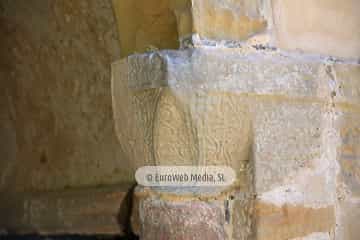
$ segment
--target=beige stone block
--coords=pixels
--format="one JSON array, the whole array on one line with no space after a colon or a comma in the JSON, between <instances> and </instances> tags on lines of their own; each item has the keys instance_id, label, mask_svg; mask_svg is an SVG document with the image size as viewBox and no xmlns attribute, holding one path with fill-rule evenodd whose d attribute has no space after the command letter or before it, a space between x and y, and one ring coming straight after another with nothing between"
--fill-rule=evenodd
<instances>
[{"instance_id":1,"label":"beige stone block","mask_svg":"<svg viewBox=\"0 0 360 240\"><path fill-rule=\"evenodd\" d=\"M329 198L329 190L325 185L323 189L317 189L320 194L311 200L311 196L305 196L304 192L309 188L313 187L314 180L319 176L327 172L321 169L321 165L329 165L327 158L321 160L324 151L326 147L326 143L323 139L323 135L326 129L326 119L324 115L327 109L320 103L285 100L279 100L268 97L263 99L259 98L251 101L253 108L253 125L254 129L253 148L253 162L254 160L256 191L259 193L263 193L275 191L279 198L283 193L289 201L296 200L295 195L303 195L302 199L308 202L318 201L319 203L323 201L328 202L323 198ZM318 194L314 190L312 194Z\"/></svg>"},{"instance_id":2,"label":"beige stone block","mask_svg":"<svg viewBox=\"0 0 360 240\"><path fill-rule=\"evenodd\" d=\"M226 214L227 208L224 203L225 196L215 191L211 191L210 195L201 194L202 189L194 189L187 194L183 192L183 189L171 188L153 189L137 186L134 192L134 204L132 219L132 225L135 232L142 239L192 239L196 240L205 239L224 240L229 239L230 234L227 229L230 224L229 220L230 216Z\"/></svg>"},{"instance_id":3,"label":"beige stone block","mask_svg":"<svg viewBox=\"0 0 360 240\"><path fill-rule=\"evenodd\" d=\"M193 34L197 34L202 38L212 40L226 40L239 41L244 40L255 34L265 31L268 24L262 14L262 1L258 0L225 0L143 0L139 1L127 0L113 0L113 5L117 19L121 50L121 55L124 57L137 52L139 53L159 49L177 49L184 38L187 38Z\"/></svg>"},{"instance_id":4,"label":"beige stone block","mask_svg":"<svg viewBox=\"0 0 360 240\"><path fill-rule=\"evenodd\" d=\"M278 47L289 50L298 50L312 53L335 56L342 58L350 58L359 59L360 55L360 15L358 14L360 9L360 2L356 0L346 0L342 1L332 0L274 0L272 6L275 36Z\"/></svg>"},{"instance_id":5,"label":"beige stone block","mask_svg":"<svg viewBox=\"0 0 360 240\"><path fill-rule=\"evenodd\" d=\"M344 173L345 178L336 178L338 151L341 144L339 129L358 122L357 117L344 117L344 111L356 111L358 104L357 82L359 65L341 62L325 61L321 58L312 58L295 56L266 51L247 51L222 49L192 49L180 51L164 51L131 56L114 64L112 83L115 120L118 137L129 158L138 166L149 164L170 165L227 165L233 167L238 174L237 186L241 193L247 196L241 199L236 195L230 208L231 224L229 231L234 238L245 239L255 231L261 240L271 236L275 239L332 239L339 212L335 211L338 184L356 182L355 174L348 178L348 173L341 169L339 177ZM184 201L175 197L170 203L171 212L175 213L172 201ZM154 214L163 214L161 208L151 208ZM128 145L129 139L135 141L133 145ZM126 116L129 121L124 121L120 116ZM349 170L352 175L356 168Z\"/></svg>"},{"instance_id":6,"label":"beige stone block","mask_svg":"<svg viewBox=\"0 0 360 240\"><path fill-rule=\"evenodd\" d=\"M256 240L274 240L297 239L307 239L306 237L317 232L317 234L322 233L320 236L324 238L314 238L317 239L330 239L331 233L335 226L334 207L314 208L310 208L302 206L295 206L289 205L277 206L260 202L255 203L256 229Z\"/></svg>"},{"instance_id":7,"label":"beige stone block","mask_svg":"<svg viewBox=\"0 0 360 240\"><path fill-rule=\"evenodd\" d=\"M359 100L357 82L359 65L327 61L322 59L283 55L267 51L245 52L238 50L193 49L181 51L165 51L131 56L113 65L113 97L116 128L120 142L128 157L136 167L149 164L168 165L229 165L239 174L236 184L242 193L250 195L242 200L236 199L231 210L232 236L244 240L255 231L264 240L269 234L275 239L297 238L302 239L331 239L339 211L333 210L339 195L337 187L344 184L356 194L358 188L356 164L347 166L345 161L339 161L339 149L342 145L339 130L359 122L358 117L344 117L342 111L357 111ZM249 196L256 193L259 207ZM336 172L337 160L341 168L337 178ZM124 121L121 116L126 116L129 121ZM129 138L135 143L130 147Z\"/></svg>"},{"instance_id":8,"label":"beige stone block","mask_svg":"<svg viewBox=\"0 0 360 240\"><path fill-rule=\"evenodd\" d=\"M359 223L360 215L360 205L359 200L355 201L346 201L341 203L338 207L338 220L337 218L338 223L336 235L336 240L357 240L360 235Z\"/></svg>"},{"instance_id":9,"label":"beige stone block","mask_svg":"<svg viewBox=\"0 0 360 240\"><path fill-rule=\"evenodd\" d=\"M341 201L350 198L360 198L360 115L359 111L355 111L352 109L339 109L338 112L339 116L336 124L336 128L338 129L340 141L339 145L337 149L337 161L339 169L338 168L337 183L337 190L338 200Z\"/></svg>"},{"instance_id":10,"label":"beige stone block","mask_svg":"<svg viewBox=\"0 0 360 240\"><path fill-rule=\"evenodd\" d=\"M227 0L223 1L217 0L195 0L193 3L193 7L192 11L193 15L193 31L202 37L207 39L218 40L243 40L248 38L254 34L264 31L267 25L266 21L261 14L261 1L257 0L239 0L241 1Z\"/></svg>"},{"instance_id":11,"label":"beige stone block","mask_svg":"<svg viewBox=\"0 0 360 240\"><path fill-rule=\"evenodd\" d=\"M232 239L246 240L249 239L256 239L256 231L255 233L256 227L254 205L254 199L248 196L249 197L238 197L232 201L232 206L230 214L231 219L232 223Z\"/></svg>"},{"instance_id":12,"label":"beige stone block","mask_svg":"<svg viewBox=\"0 0 360 240\"><path fill-rule=\"evenodd\" d=\"M360 107L360 64L336 64L331 67L328 67L326 72L332 80L332 86L333 90L332 93L334 101L340 104L343 103L348 104L348 107Z\"/></svg>"},{"instance_id":13,"label":"beige stone block","mask_svg":"<svg viewBox=\"0 0 360 240\"><path fill-rule=\"evenodd\" d=\"M355 105L358 96L354 92L359 66L342 63L328 63L316 58L312 59L282 55L265 51L249 52L207 49L193 49L181 51L165 51L131 56L114 64L112 84L114 113L117 133L124 150L135 166L150 164L200 165L223 164L229 165L240 171L255 164L258 176L258 191L270 191L272 187L280 185L299 169L315 171L317 164L329 158L323 153L329 143L325 134L331 119L326 112L335 104ZM341 92L337 86L344 85Z\"/></svg>"}]
</instances>

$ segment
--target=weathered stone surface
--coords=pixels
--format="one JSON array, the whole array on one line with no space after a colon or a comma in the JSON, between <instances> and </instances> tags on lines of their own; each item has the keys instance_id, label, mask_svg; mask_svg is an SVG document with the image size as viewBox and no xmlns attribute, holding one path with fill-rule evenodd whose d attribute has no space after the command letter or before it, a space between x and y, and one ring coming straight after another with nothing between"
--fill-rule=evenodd
<instances>
[{"instance_id":1,"label":"weathered stone surface","mask_svg":"<svg viewBox=\"0 0 360 240\"><path fill-rule=\"evenodd\" d=\"M113 0L113 5L117 20L118 26L121 52L121 56L127 56L135 52L144 52L151 48L168 49L179 48L177 27L175 14L170 9L170 0Z\"/></svg>"},{"instance_id":2,"label":"weathered stone surface","mask_svg":"<svg viewBox=\"0 0 360 240\"><path fill-rule=\"evenodd\" d=\"M259 0L220 0L150 0L143 0L139 1L125 0L113 0L114 9L117 16L120 37L121 53L122 56L127 56L136 52L145 52L149 50L160 49L174 49L179 48L181 42L193 35L198 35L203 39L216 40L242 41L257 33L266 31L267 22L262 15L262 9L263 3Z\"/></svg>"},{"instance_id":3,"label":"weathered stone surface","mask_svg":"<svg viewBox=\"0 0 360 240\"><path fill-rule=\"evenodd\" d=\"M0 220L0 229L11 234L119 234L123 235L129 231L127 223L129 216L129 210L130 203L127 196L130 186L124 186L110 187L75 189L63 191L28 193L11 193L1 194L0 199L1 203L0 210L2 217Z\"/></svg>"},{"instance_id":4,"label":"weathered stone surface","mask_svg":"<svg viewBox=\"0 0 360 240\"><path fill-rule=\"evenodd\" d=\"M332 79L332 94L333 100L339 104L344 103L344 108L347 102L354 105L359 105L360 101L360 69L359 64L337 64L328 67L326 71L328 76ZM352 107L348 105L348 107Z\"/></svg>"},{"instance_id":5,"label":"weathered stone surface","mask_svg":"<svg viewBox=\"0 0 360 240\"><path fill-rule=\"evenodd\" d=\"M139 218L133 221L140 225L137 227L140 238L145 240L162 239L185 240L185 239L194 240L206 239L221 240L229 239L225 229L226 225L225 221L224 200L200 200L195 198L191 200L179 196L173 200L156 195L144 195L144 190L137 190L140 192L135 192L135 199L138 199L135 209Z\"/></svg>"},{"instance_id":6,"label":"weathered stone surface","mask_svg":"<svg viewBox=\"0 0 360 240\"><path fill-rule=\"evenodd\" d=\"M134 197L133 220L132 224L138 235L144 239L204 239L204 235L212 239L230 239L239 240L256 239L260 240L265 239L283 240L288 239L311 239L311 235L318 239L333 239L335 226L335 206L313 207L308 207L301 205L293 205L289 204L279 205L263 202L257 198L254 194L233 189L227 192L207 196L200 193L186 194L172 190L163 189L159 192L153 189L137 187Z\"/></svg>"},{"instance_id":7,"label":"weathered stone surface","mask_svg":"<svg viewBox=\"0 0 360 240\"><path fill-rule=\"evenodd\" d=\"M357 13L360 6L357 0L348 0L341 2L334 0L323 0L315 2L311 0L300 1L282 0L271 1L249 0L181 0L141 1L126 1L114 0L114 7L117 13L122 50L122 56L127 56L135 52L144 52L151 49L174 49L180 46L187 46L190 37L195 45L217 44L224 42L226 47L234 44L239 47L244 41L253 38L249 43L254 45L274 46L284 50L297 51L358 60L360 56L360 19Z\"/></svg>"},{"instance_id":8,"label":"weathered stone surface","mask_svg":"<svg viewBox=\"0 0 360 240\"><path fill-rule=\"evenodd\" d=\"M330 234L333 230L335 225L334 211L334 207L318 208L308 208L301 206L284 205L280 207L274 205L258 202L256 204L256 240L273 240L298 239L314 233L327 233L330 240Z\"/></svg>"},{"instance_id":9,"label":"weathered stone surface","mask_svg":"<svg viewBox=\"0 0 360 240\"><path fill-rule=\"evenodd\" d=\"M114 109L119 139L126 144L127 138L138 139L133 148L146 149L147 162L162 165L191 164L195 165L214 164L224 164L232 166L238 172L238 186L242 194L257 194L257 200L235 198L232 208L232 225L227 227L227 232L236 239L246 239L254 234L260 239L268 239L269 235L276 239L333 239L336 224L340 224L338 216L336 186L336 161L338 157L337 147L341 145L338 122L341 117L340 112L349 109L354 111L359 108L359 64L336 62L316 57L306 57L287 55L271 51L256 51L208 49L195 49L184 51L166 51L132 56L113 65L113 91ZM124 132L125 129L150 129L146 138L137 138L132 132ZM125 112L129 115L131 120L125 128L119 117ZM351 122L358 122L357 118L343 119L344 124ZM149 102L142 97L145 92L153 94L154 98L148 96ZM141 109L142 113L136 113L131 109ZM354 177L346 177L350 182L354 182ZM145 164L138 160L137 165ZM144 103L139 105L138 98Z\"/></svg>"},{"instance_id":10,"label":"weathered stone surface","mask_svg":"<svg viewBox=\"0 0 360 240\"><path fill-rule=\"evenodd\" d=\"M312 165L311 160L319 159L324 144L322 137L323 128L327 122L327 111L332 102L357 104L357 83L359 66L340 63L329 63L322 59L285 56L270 52L248 52L206 49L208 50L168 51L132 56L113 65L113 99L117 132L121 142L135 164L140 166L145 163L160 164L229 164L239 170L240 162L255 158L259 160L257 167L271 159L274 163L274 171L281 171L273 176L281 177L280 172L299 166ZM258 184L259 190L272 183L259 168L262 179ZM274 149L273 136L277 136L279 146ZM336 78L332 77L337 72L342 73ZM123 121L121 116L126 116L129 121ZM344 85L340 92L338 85ZM283 169L275 167L282 164ZM338 93L340 97L333 97Z\"/></svg>"},{"instance_id":11,"label":"weathered stone surface","mask_svg":"<svg viewBox=\"0 0 360 240\"><path fill-rule=\"evenodd\" d=\"M212 90L236 93L267 94L289 96L296 98L320 98L326 100L332 98L331 91L338 91L332 87L338 82L348 82L346 88L357 87L357 81L359 64L334 63L324 58L293 55L288 55L275 51L257 51L253 49L210 49L193 49L181 51L165 51L131 56L127 59L119 62L128 66L128 86L135 89L143 89L169 86L174 92L178 88ZM345 74L338 79L334 79L337 70ZM349 83L346 79L352 79Z\"/></svg>"},{"instance_id":12,"label":"weathered stone surface","mask_svg":"<svg viewBox=\"0 0 360 240\"><path fill-rule=\"evenodd\" d=\"M337 149L337 165L336 186L337 212L337 218L336 239L356 239L359 235L359 225L357 220L360 216L360 134L360 114L359 109L348 108L342 108L337 110L338 118L335 125L339 135L339 143Z\"/></svg>"},{"instance_id":13,"label":"weathered stone surface","mask_svg":"<svg viewBox=\"0 0 360 240\"><path fill-rule=\"evenodd\" d=\"M275 36L278 47L291 50L302 50L302 51L347 58L360 59L360 17L358 13L360 6L360 2L356 0L346 0L342 1L332 0L274 0L272 3Z\"/></svg>"},{"instance_id":14,"label":"weathered stone surface","mask_svg":"<svg viewBox=\"0 0 360 240\"><path fill-rule=\"evenodd\" d=\"M311 184L313 180L305 177L306 174L309 178L313 173L316 177L315 171L323 164L325 164L327 159L320 160L322 152L326 148L323 146L322 135L325 129L323 116L325 111L320 103L304 103L300 101L279 101L270 98L266 101L253 102L255 119L254 120L254 145L253 154L255 162L255 168L256 190L260 193L269 191L275 187L288 186L295 182L304 183L303 192L308 188L305 182L309 181L307 184ZM321 176L320 172L316 173ZM302 172L305 175L301 176Z\"/></svg>"},{"instance_id":15,"label":"weathered stone surface","mask_svg":"<svg viewBox=\"0 0 360 240\"><path fill-rule=\"evenodd\" d=\"M51 190L92 185L109 184L132 180L132 175L127 168L127 164L114 132L111 103L110 76L110 63L119 57L120 52L116 27L112 9L111 1L46 1L36 0L28 1L0 1L1 35L1 92L1 117L0 122L1 146L0 152L0 191Z\"/></svg>"},{"instance_id":16,"label":"weathered stone surface","mask_svg":"<svg viewBox=\"0 0 360 240\"><path fill-rule=\"evenodd\" d=\"M358 199L355 201L351 201L351 200L341 202L338 207L338 215L337 217L338 223L336 235L336 240L354 240L358 238L360 234L359 224L360 214L360 202Z\"/></svg>"},{"instance_id":17,"label":"weathered stone surface","mask_svg":"<svg viewBox=\"0 0 360 240\"><path fill-rule=\"evenodd\" d=\"M337 179L338 185L342 185L347 191L347 196L342 196L342 198L353 198L360 199L360 113L351 109L347 110L343 110L338 112L339 115L337 123L337 126L340 137L340 143L338 147L337 162L338 160L339 167Z\"/></svg>"},{"instance_id":18,"label":"weathered stone surface","mask_svg":"<svg viewBox=\"0 0 360 240\"><path fill-rule=\"evenodd\" d=\"M230 219L232 226L228 228L231 233L232 239L243 240L252 239L256 239L256 221L255 223L256 218L254 217L255 212L254 199L250 194L241 194L235 195L235 198L230 201L231 209L229 213L230 215Z\"/></svg>"},{"instance_id":19,"label":"weathered stone surface","mask_svg":"<svg viewBox=\"0 0 360 240\"><path fill-rule=\"evenodd\" d=\"M230 0L195 0L192 5L192 16L194 24L193 28L195 33L199 34L201 37L216 40L243 40L248 38L254 34L264 31L266 28L266 22L261 13L261 1L257 0L242 0L238 1Z\"/></svg>"}]
</instances>

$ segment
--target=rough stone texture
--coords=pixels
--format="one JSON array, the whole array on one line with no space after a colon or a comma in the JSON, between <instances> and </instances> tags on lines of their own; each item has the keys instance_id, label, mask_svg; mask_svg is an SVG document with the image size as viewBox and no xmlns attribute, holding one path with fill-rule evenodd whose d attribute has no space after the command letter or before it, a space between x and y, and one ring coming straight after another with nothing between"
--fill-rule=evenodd
<instances>
[{"instance_id":1,"label":"rough stone texture","mask_svg":"<svg viewBox=\"0 0 360 240\"><path fill-rule=\"evenodd\" d=\"M239 41L244 40L257 33L265 31L267 25L266 21L262 15L262 5L260 0L225 0L198 0L194 1L190 0L143 0L139 1L125 0L113 0L114 7L118 22L120 37L121 55L126 56L138 52L145 52L150 50L163 49L178 49L184 39L188 39L192 34L199 35L201 38L215 40L232 40Z\"/></svg>"},{"instance_id":2,"label":"rough stone texture","mask_svg":"<svg viewBox=\"0 0 360 240\"><path fill-rule=\"evenodd\" d=\"M360 59L360 17L358 13L360 8L360 2L356 0L346 0L342 1L334 0L276 0L272 2L274 28L277 45L281 48L292 50L301 50L307 52L318 53L326 55L332 55L338 57Z\"/></svg>"},{"instance_id":3,"label":"rough stone texture","mask_svg":"<svg viewBox=\"0 0 360 240\"><path fill-rule=\"evenodd\" d=\"M1 205L0 210L2 217L0 220L0 239L1 233L20 234L43 234L47 235L62 234L124 234L129 232L127 221L129 217L129 203L128 194L129 186L108 186L100 188L87 188L48 192L26 193L7 193L0 196Z\"/></svg>"},{"instance_id":4,"label":"rough stone texture","mask_svg":"<svg viewBox=\"0 0 360 240\"><path fill-rule=\"evenodd\" d=\"M328 126L327 107L333 101L341 103L347 99L356 99L358 95L357 91L358 65L339 63L328 63L324 59L300 58L269 52L260 53L255 51L247 53L223 50L208 50L169 51L132 56L113 65L113 98L117 133L129 159L133 159L136 166L147 164L228 164L236 169L240 169L242 162L254 157L258 173L257 189L262 191L275 182L282 183L282 181L269 178L282 178L281 172L301 167L310 168L321 156L321 151L326 148L326 138L322 134ZM334 92L341 91L336 88L339 84L343 85L341 92L345 97L333 98ZM334 79L331 71L336 72L338 68L347 73ZM273 146L274 136L281 145ZM121 120L123 115L129 120L125 122ZM349 86L341 83L346 81Z\"/></svg>"},{"instance_id":5,"label":"rough stone texture","mask_svg":"<svg viewBox=\"0 0 360 240\"><path fill-rule=\"evenodd\" d=\"M205 200L198 199L195 194L194 198L188 197L184 197L182 194L178 195L168 196L167 193L163 196L155 194L155 192L149 192L145 189L137 187L134 195L136 203L134 210L137 218L132 221L141 239L151 240L155 239L192 240L208 239L219 240L224 240L229 238L226 228L229 223L225 218L225 209L224 201L221 196L218 196L219 199L214 198Z\"/></svg>"},{"instance_id":6,"label":"rough stone texture","mask_svg":"<svg viewBox=\"0 0 360 240\"><path fill-rule=\"evenodd\" d=\"M337 158L338 168L336 180L337 180L337 209L338 207L337 217L339 220L336 233L339 239L355 239L360 235L359 228L358 219L360 215L360 134L360 113L358 109L348 108L346 109L339 109L337 113L339 116L336 122L336 125L338 130L340 142L337 149Z\"/></svg>"},{"instance_id":7,"label":"rough stone texture","mask_svg":"<svg viewBox=\"0 0 360 240\"><path fill-rule=\"evenodd\" d=\"M233 197L232 201L229 201L230 209L229 213L230 217L231 227L227 227L229 234L232 238L231 239L241 240L256 239L256 229L254 199L255 195L251 196L251 194L246 194L242 193L242 194L232 195ZM235 195L235 199L234 196Z\"/></svg>"},{"instance_id":8,"label":"rough stone texture","mask_svg":"<svg viewBox=\"0 0 360 240\"><path fill-rule=\"evenodd\" d=\"M0 4L2 45L1 58L1 116L0 132L1 136L0 180L0 189L11 191L53 190L77 186L107 184L131 180L131 175L127 170L127 163L117 141L114 131L112 116L110 82L110 63L119 57L118 38L112 8L111 1L98 0L94 1L48 1L34 0L30 1L2 0Z\"/></svg>"},{"instance_id":9,"label":"rough stone texture","mask_svg":"<svg viewBox=\"0 0 360 240\"><path fill-rule=\"evenodd\" d=\"M273 239L275 240L292 239L304 237L312 233L323 232L327 233L333 229L335 224L334 213L334 207L316 208L308 208L301 206L283 205L285 206L279 207L274 205L258 202L256 205L256 225L257 230L256 235L256 240L268 240Z\"/></svg>"},{"instance_id":10,"label":"rough stone texture","mask_svg":"<svg viewBox=\"0 0 360 240\"><path fill-rule=\"evenodd\" d=\"M308 0L277 0L273 1L247 0L181 0L141 1L127 1L113 0L118 19L121 46L123 50L122 56L127 56L135 52L144 52L151 49L170 49L187 46L190 35L194 45L218 44L225 41L225 46L233 45L238 46L245 40L251 38L250 42L255 45L272 46L292 51L305 52L358 60L360 56L360 19L357 13L360 6L358 0L347 0L343 1L331 0L322 0L318 1Z\"/></svg>"},{"instance_id":11,"label":"rough stone texture","mask_svg":"<svg viewBox=\"0 0 360 240\"><path fill-rule=\"evenodd\" d=\"M194 239L206 239L217 240L226 239L226 236L224 228L224 219L220 208L209 203L191 202L164 202L153 200L143 201L140 212L141 210L144 214L140 237L145 240L160 239L172 239L177 240Z\"/></svg>"},{"instance_id":12,"label":"rough stone texture","mask_svg":"<svg viewBox=\"0 0 360 240\"><path fill-rule=\"evenodd\" d=\"M248 38L254 34L264 31L266 28L266 21L261 15L261 1L257 0L242 0L238 1L230 0L199 0L193 1L192 10L192 16L194 24L193 28L195 33L199 34L201 37L216 40L243 40Z\"/></svg>"},{"instance_id":13,"label":"rough stone texture","mask_svg":"<svg viewBox=\"0 0 360 240\"><path fill-rule=\"evenodd\" d=\"M345 226L346 218L338 200L341 191L347 191L343 184L351 184L358 191L357 163L340 161L341 170L337 169L338 148L341 144L339 122L347 126L353 122L359 122L356 116L344 119L340 113L344 111L359 111L359 65L354 63L334 61L325 58L284 54L279 51L247 49L214 49L210 48L179 51L165 51L131 56L113 64L113 98L116 129L121 144L130 158L138 160L133 164L140 166L149 164L168 165L200 165L225 164L233 167L238 174L237 187L241 190L234 195L245 194L246 198L235 197L231 214L232 222L228 235L236 239L246 239L251 236L261 239L339 239L340 229L352 233L354 228ZM125 114L130 121L126 122L119 120ZM349 132L354 135L358 130L351 128ZM251 195L257 195L256 200L252 200Z\"/></svg>"},{"instance_id":14,"label":"rough stone texture","mask_svg":"<svg viewBox=\"0 0 360 240\"><path fill-rule=\"evenodd\" d=\"M339 208L338 219L339 225L337 228L336 239L343 240L355 240L359 237L360 231L359 227L359 223L358 221L360 217L360 204L359 200L355 201L343 201L339 206L340 210Z\"/></svg>"},{"instance_id":15,"label":"rough stone texture","mask_svg":"<svg viewBox=\"0 0 360 240\"><path fill-rule=\"evenodd\" d=\"M359 3L354 0L337 1L283 0L266 1L234 0L113 0L113 9L109 1L4 1L0 1L2 42L1 79L6 79L0 95L0 132L1 136L0 187L3 196L13 192L49 190L128 181L136 168L145 165L183 165L224 164L232 166L238 174L234 195L204 200L201 196L170 197L165 193L135 200L135 229L145 239L226 239L270 239L355 240L359 235L359 145L360 67L356 61L359 57ZM23 200L15 194L10 205L2 205L10 217L2 221L10 226L47 232L68 231L89 233L89 226L98 232L116 232L113 207L123 195L105 193L98 198L89 198L94 201L105 201L95 206L88 202L88 197L71 199L47 195ZM109 65L119 54L119 40L123 57L136 52L152 51L147 54L131 56L113 65L112 94L118 144L114 133L110 103ZM271 44L287 50L334 56L344 59L339 61L317 56L287 54L270 48ZM191 34L196 48L184 51L153 51L159 49L184 47ZM117 37L113 10L115 10L121 38ZM90 216L84 222L82 216Z\"/></svg>"},{"instance_id":16,"label":"rough stone texture","mask_svg":"<svg viewBox=\"0 0 360 240\"><path fill-rule=\"evenodd\" d=\"M170 0L113 0L113 5L117 20L119 31L120 39L121 56L127 56L135 52L143 52L147 50L155 48L164 49L173 49L179 47L176 17L170 6Z\"/></svg>"},{"instance_id":17,"label":"rough stone texture","mask_svg":"<svg viewBox=\"0 0 360 240\"><path fill-rule=\"evenodd\" d=\"M189 195L169 189L162 189L160 193L155 190L143 189L138 187L135 192L132 224L135 231L142 239L202 239L206 236L211 239L232 239L241 240L256 239L260 240L265 239L283 240L288 239L307 239L314 235L316 239L334 239L335 220L334 215L334 206L320 207L309 207L287 204L280 206L260 201L250 194L235 189L225 192L208 196L195 192Z\"/></svg>"}]
</instances>

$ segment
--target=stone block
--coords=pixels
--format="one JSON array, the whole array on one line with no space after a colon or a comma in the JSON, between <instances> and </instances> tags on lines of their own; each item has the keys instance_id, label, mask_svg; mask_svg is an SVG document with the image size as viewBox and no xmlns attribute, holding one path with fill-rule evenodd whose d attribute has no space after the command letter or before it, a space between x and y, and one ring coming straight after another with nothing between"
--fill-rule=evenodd
<instances>
[{"instance_id":1,"label":"stone block","mask_svg":"<svg viewBox=\"0 0 360 240\"><path fill-rule=\"evenodd\" d=\"M274 240L297 239L308 239L307 237L315 234L319 237L314 239L325 239L330 240L335 226L334 207L314 208L309 208L302 206L295 206L289 205L277 206L260 202L257 202L255 207L256 225L256 240Z\"/></svg>"},{"instance_id":2,"label":"stone block","mask_svg":"<svg viewBox=\"0 0 360 240\"><path fill-rule=\"evenodd\" d=\"M336 240L357 240L360 235L359 223L360 215L360 204L359 200L356 201L352 200L354 201L348 200L350 201L345 201L338 205L338 223L336 235Z\"/></svg>"},{"instance_id":3,"label":"stone block","mask_svg":"<svg viewBox=\"0 0 360 240\"><path fill-rule=\"evenodd\" d=\"M178 40L177 23L175 15L170 8L170 0L113 0L113 6L117 21L121 52L121 56L124 57L137 52L145 52L149 50L160 49L177 49L179 45Z\"/></svg>"},{"instance_id":4,"label":"stone block","mask_svg":"<svg viewBox=\"0 0 360 240\"><path fill-rule=\"evenodd\" d=\"M322 0L318 1L306 0L278 0L272 1L250 0L197 0L125 1L113 0L115 10L118 20L122 56L127 56L136 52L144 52L156 49L176 49L183 45L187 46L189 38L196 45L204 45L223 42L240 46L240 43L250 39L250 45L262 45L273 46L285 50L296 51L357 60L360 58L360 18L357 13L360 8L359 2L355 0L346 0L341 2L334 0Z\"/></svg>"},{"instance_id":5,"label":"stone block","mask_svg":"<svg viewBox=\"0 0 360 240\"><path fill-rule=\"evenodd\" d=\"M357 193L357 165L341 166L347 163L339 159L339 149L342 145L340 129L356 125L350 129L351 135L356 132L358 117L352 114L344 116L346 111L357 112L359 107L359 93L358 88L359 64L329 60L319 57L288 55L268 50L252 51L207 48L178 51L165 51L131 56L114 64L112 84L115 118L119 139L131 158L139 166L148 164L159 165L225 165L233 167L239 176L236 185L247 198L241 199L235 197L230 205L230 222L225 231L235 239L247 239L255 234L261 240L273 235L273 239L333 239L335 227L338 223L337 198L337 186L343 183L354 187L353 194ZM128 148L128 139L136 139L137 143ZM125 115L132 120L125 122L120 118ZM358 144L353 139L351 145ZM337 160L341 169L337 169ZM250 195L257 195L253 200ZM153 208L148 209L157 214Z\"/></svg>"},{"instance_id":6,"label":"stone block","mask_svg":"<svg viewBox=\"0 0 360 240\"><path fill-rule=\"evenodd\" d=\"M74 234L91 235L97 234L112 235L117 234L124 235L129 231L127 222L129 217L128 209L130 205L128 194L130 186L124 185L115 187L89 188L75 189L59 191L30 193L29 192L1 194L0 199L2 203L0 206L0 210L3 216L0 220L0 228L11 234L31 234L54 235ZM0 238L3 239L0 234Z\"/></svg>"},{"instance_id":7,"label":"stone block","mask_svg":"<svg viewBox=\"0 0 360 240\"><path fill-rule=\"evenodd\" d=\"M184 240L198 240L203 239L222 240L229 239L226 230L224 201L220 199L219 200L213 199L201 200L195 196L193 198L182 195L165 193L161 194L138 187L135 192L136 205L134 209L136 213L137 218L133 220L133 224L137 225L138 234L140 238L146 240L161 239Z\"/></svg>"},{"instance_id":8,"label":"stone block","mask_svg":"<svg viewBox=\"0 0 360 240\"><path fill-rule=\"evenodd\" d=\"M275 37L278 47L289 50L301 50L301 51L334 56L342 58L347 58L360 59L360 17L358 13L360 8L360 2L356 0L346 0L342 1L332 0L274 0L272 6Z\"/></svg>"},{"instance_id":9,"label":"stone block","mask_svg":"<svg viewBox=\"0 0 360 240\"><path fill-rule=\"evenodd\" d=\"M353 106L359 107L360 103L360 69L359 64L336 64L328 67L326 71L329 76L332 80L331 83L333 88L332 93L334 102L344 106L346 105L350 107Z\"/></svg>"},{"instance_id":10,"label":"stone block","mask_svg":"<svg viewBox=\"0 0 360 240\"><path fill-rule=\"evenodd\" d=\"M338 118L336 123L336 127L339 133L340 143L337 149L337 161L339 169L338 170L337 180L338 192L338 200L342 201L349 198L356 198L360 199L360 113L351 109L338 109Z\"/></svg>"},{"instance_id":11,"label":"stone block","mask_svg":"<svg viewBox=\"0 0 360 240\"><path fill-rule=\"evenodd\" d=\"M327 144L323 141L323 134L326 129L326 120L324 116L326 109L321 103L305 103L301 101L281 101L268 98L253 103L254 109L254 137L253 156L254 160L256 189L258 193L264 193L280 186L290 186L293 184L299 183L311 185L317 174L321 175L325 173L321 166L330 164L327 159L321 156ZM309 187L304 185L302 191Z\"/></svg>"},{"instance_id":12,"label":"stone block","mask_svg":"<svg viewBox=\"0 0 360 240\"><path fill-rule=\"evenodd\" d=\"M159 49L175 49L179 48L180 42L194 34L198 35L202 38L212 40L222 40L239 41L244 40L257 33L265 31L268 24L262 14L262 1L258 0L220 0L143 0L139 1L125 0L113 0L113 4L119 28L120 45L122 50L121 55L124 57L137 52L144 52Z\"/></svg>"},{"instance_id":13,"label":"stone block","mask_svg":"<svg viewBox=\"0 0 360 240\"><path fill-rule=\"evenodd\" d=\"M206 39L217 40L235 40L239 41L244 40L255 34L266 30L267 23L261 13L262 7L261 1L257 0L242 0L238 1L230 0L195 0L192 5L193 32Z\"/></svg>"},{"instance_id":14,"label":"stone block","mask_svg":"<svg viewBox=\"0 0 360 240\"><path fill-rule=\"evenodd\" d=\"M308 146L318 146L319 142L320 126L323 121L320 112L331 102L335 101L332 94L334 85L346 78L339 77L335 80L327 73L327 69L339 68L348 69L341 63L331 66L319 59L311 59L286 56L270 52L251 52L195 49L183 51L166 51L132 56L114 64L112 84L114 113L117 132L127 156L138 166L149 164L229 164L236 168L240 168L239 162L250 160L254 137L260 140L267 140L260 133L279 135L279 140L288 146L292 144L294 152L299 152L297 158L302 158L300 152L307 152ZM352 70L347 73L354 83L347 86L342 94L345 102L350 97L349 90L356 82L357 70ZM277 124L267 128L262 128L271 121ZM299 149L297 144L309 144ZM316 127L307 128L311 122ZM271 111L279 111L278 117ZM282 161L289 157L283 154ZM295 128L290 126L289 122L294 123ZM312 153L319 154L319 149ZM281 135L282 131L289 134ZM264 111L254 111L258 108ZM271 106L265 102L272 102ZM293 116L298 116L299 121ZM278 150L278 156L282 153Z\"/></svg>"}]
</instances>

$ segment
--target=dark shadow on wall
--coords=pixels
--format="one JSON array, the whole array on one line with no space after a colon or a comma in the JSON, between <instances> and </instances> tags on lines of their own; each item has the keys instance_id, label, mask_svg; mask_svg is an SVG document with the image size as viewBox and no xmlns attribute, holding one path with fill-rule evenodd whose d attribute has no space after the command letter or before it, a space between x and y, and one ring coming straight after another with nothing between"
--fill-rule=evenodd
<instances>
[{"instance_id":1,"label":"dark shadow on wall","mask_svg":"<svg viewBox=\"0 0 360 240\"><path fill-rule=\"evenodd\" d=\"M128 239L138 239L137 237L134 233L131 224L131 217L133 210L133 200L134 192L136 185L134 183L127 193L125 197L121 203L117 217L117 220L120 227L122 231Z\"/></svg>"}]
</instances>

